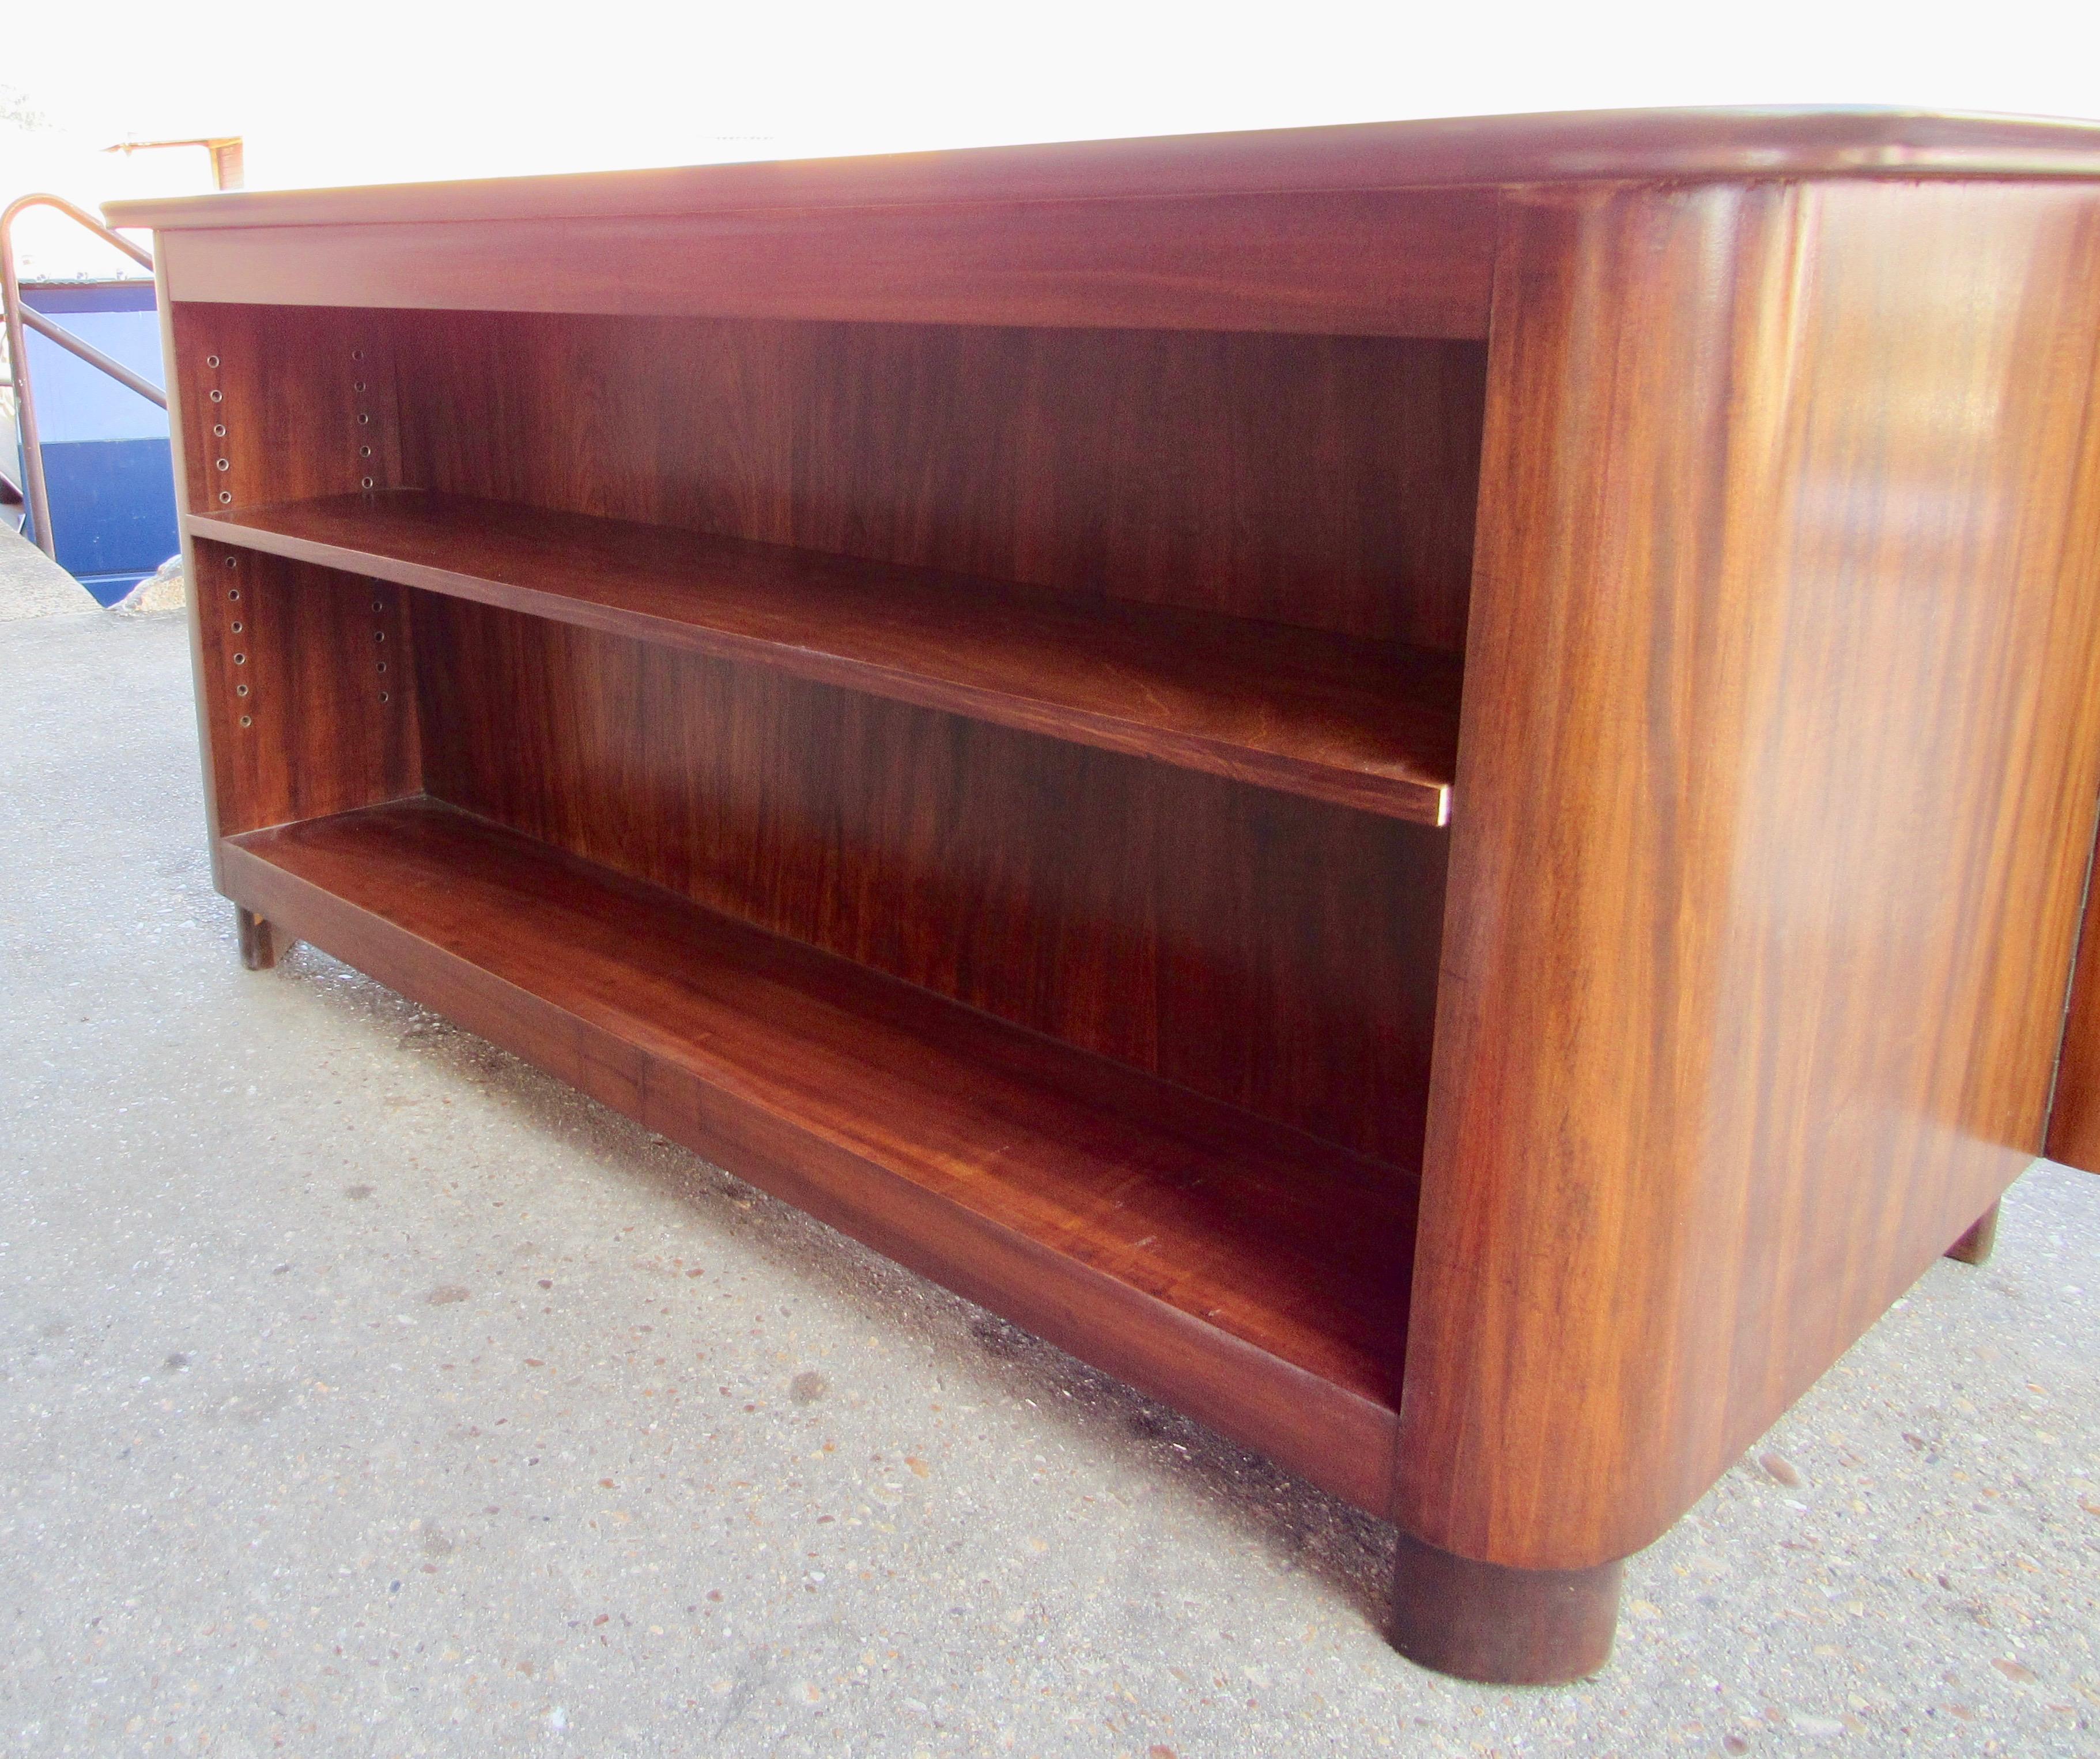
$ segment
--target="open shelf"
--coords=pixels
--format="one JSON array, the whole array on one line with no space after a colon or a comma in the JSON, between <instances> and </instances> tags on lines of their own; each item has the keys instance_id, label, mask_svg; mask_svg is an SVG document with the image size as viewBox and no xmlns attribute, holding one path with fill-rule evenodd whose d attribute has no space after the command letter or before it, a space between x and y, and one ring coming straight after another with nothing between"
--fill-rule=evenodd
<instances>
[{"instance_id":1,"label":"open shelf","mask_svg":"<svg viewBox=\"0 0 2100 1759\"><path fill-rule=\"evenodd\" d=\"M691 903L425 797L232 836L222 844L227 889L249 908L902 1261L1252 1444L1363 1507L1383 1507L1392 1458L1414 1225L1410 1175Z\"/></svg>"},{"instance_id":2,"label":"open shelf","mask_svg":"<svg viewBox=\"0 0 2100 1759\"><path fill-rule=\"evenodd\" d=\"M1446 823L1455 759L1460 663L1453 655L1268 622L1158 608L660 527L411 490L387 490L187 516L192 536L708 654L755 661L819 681L1430 825Z\"/></svg>"}]
</instances>

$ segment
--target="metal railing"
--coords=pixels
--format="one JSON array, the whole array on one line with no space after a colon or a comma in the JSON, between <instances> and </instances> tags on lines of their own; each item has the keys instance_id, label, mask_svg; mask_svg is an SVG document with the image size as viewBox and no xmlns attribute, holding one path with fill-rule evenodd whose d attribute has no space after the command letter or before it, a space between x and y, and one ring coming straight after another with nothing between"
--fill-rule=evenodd
<instances>
[{"instance_id":1,"label":"metal railing","mask_svg":"<svg viewBox=\"0 0 2100 1759\"><path fill-rule=\"evenodd\" d=\"M18 214L33 206L46 206L62 213L150 271L155 267L151 255L70 202L49 193L33 193L17 199L0 213L0 307L3 307L24 470L29 510L38 546L55 561L46 485L25 342L25 328L33 330L165 410L168 401L161 389L21 302L11 227Z\"/></svg>"}]
</instances>

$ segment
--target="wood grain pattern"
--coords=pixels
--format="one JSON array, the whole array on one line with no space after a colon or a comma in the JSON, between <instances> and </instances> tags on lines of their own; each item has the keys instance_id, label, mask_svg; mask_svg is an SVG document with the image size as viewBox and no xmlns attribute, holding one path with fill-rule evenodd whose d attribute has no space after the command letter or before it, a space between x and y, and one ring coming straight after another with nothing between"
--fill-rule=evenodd
<instances>
[{"instance_id":1,"label":"wood grain pattern","mask_svg":"<svg viewBox=\"0 0 2100 1759\"><path fill-rule=\"evenodd\" d=\"M254 918L317 943L1401 1525L1396 1634L1433 1664L1503 1680L1562 1677L1603 1656L1621 1558L1656 1537L1957 1237L1957 1252L2040 1144L2100 1166L2100 959L2064 1005L2100 789L2100 128L1897 112L1745 112L1524 118L126 206L164 225L208 750L224 886ZM1390 816L1406 788L1450 782L1449 831ZM228 560L242 575L241 630L210 583Z\"/></svg>"},{"instance_id":2,"label":"wood grain pattern","mask_svg":"<svg viewBox=\"0 0 2100 1759\"><path fill-rule=\"evenodd\" d=\"M417 491L368 492L189 518L192 532L232 544L729 659L747 660L805 677L1422 822L1444 824L1454 762L1459 667L1449 655L1369 644L1285 625L1125 606L812 552Z\"/></svg>"},{"instance_id":3,"label":"wood grain pattern","mask_svg":"<svg viewBox=\"0 0 2100 1759\"><path fill-rule=\"evenodd\" d=\"M175 359L184 381L177 448L185 465L188 509L201 512L357 491L368 477L378 487L400 482L395 370L389 352L390 328L384 315L351 311L285 311L234 306L201 306L179 302L171 308Z\"/></svg>"},{"instance_id":4,"label":"wood grain pattern","mask_svg":"<svg viewBox=\"0 0 2100 1759\"><path fill-rule=\"evenodd\" d=\"M1462 1555L1531 1568L1583 1568L1652 1541L2003 1190L2037 1149L2100 767L2100 427L2091 408L2100 326L2100 205L2086 188L1833 186L1569 193L1512 204L1502 259L1449 897L1396 1509L1410 1532Z\"/></svg>"},{"instance_id":5,"label":"wood grain pattern","mask_svg":"<svg viewBox=\"0 0 2100 1759\"><path fill-rule=\"evenodd\" d=\"M1447 833L581 628L419 593L414 612L429 792L478 814L704 904L1405 1169L1418 1164L1424 1117Z\"/></svg>"},{"instance_id":6,"label":"wood grain pattern","mask_svg":"<svg viewBox=\"0 0 2100 1759\"><path fill-rule=\"evenodd\" d=\"M1013 325L1043 325L1464 337L1485 336L1494 230L1493 197L1464 192L1339 193L925 207L893 206L636 218L607 214L561 220L538 231L508 223L307 224L292 235L242 228L170 231L163 241L174 296L186 301Z\"/></svg>"},{"instance_id":7,"label":"wood grain pattern","mask_svg":"<svg viewBox=\"0 0 2100 1759\"><path fill-rule=\"evenodd\" d=\"M419 788L420 760L406 595L392 587L376 593L340 580L192 539L190 509L226 510L253 499L329 493L393 478L399 463L394 373L383 331L365 314L188 306L170 300L163 278L160 289L185 575L215 881L219 834L388 800Z\"/></svg>"},{"instance_id":8,"label":"wood grain pattern","mask_svg":"<svg viewBox=\"0 0 2100 1759\"><path fill-rule=\"evenodd\" d=\"M1272 1453L1345 1498L1376 1507L1388 1484L1403 1319L1410 1193L1338 1151L677 900L430 802L412 802L245 836L227 849L229 881L247 906L857 1236Z\"/></svg>"},{"instance_id":9,"label":"wood grain pattern","mask_svg":"<svg viewBox=\"0 0 2100 1759\"><path fill-rule=\"evenodd\" d=\"M223 835L374 804L420 791L422 770L416 690L413 636L404 590L212 542L192 543L195 606L218 823Z\"/></svg>"},{"instance_id":10,"label":"wood grain pattern","mask_svg":"<svg viewBox=\"0 0 2100 1759\"><path fill-rule=\"evenodd\" d=\"M1082 141L925 153L736 164L364 188L238 193L114 203L105 209L114 226L183 229L669 215L938 203L1124 199L1582 182L1787 179L1815 176L2100 178L2100 126L2060 120L1940 114L1890 108L1762 108L1607 111L1407 121L1149 139Z\"/></svg>"},{"instance_id":11,"label":"wood grain pattern","mask_svg":"<svg viewBox=\"0 0 2100 1759\"><path fill-rule=\"evenodd\" d=\"M403 482L428 489L672 527L1135 602L1292 624L1455 652L1463 646L1486 372L1479 344L1387 339L406 313L388 315L402 377Z\"/></svg>"}]
</instances>

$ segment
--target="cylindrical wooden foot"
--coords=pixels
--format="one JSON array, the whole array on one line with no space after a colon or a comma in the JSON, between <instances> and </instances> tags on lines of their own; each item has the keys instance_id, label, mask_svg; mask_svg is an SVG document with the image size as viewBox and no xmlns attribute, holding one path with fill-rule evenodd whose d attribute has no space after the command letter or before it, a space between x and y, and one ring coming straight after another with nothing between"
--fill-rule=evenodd
<instances>
[{"instance_id":1,"label":"cylindrical wooden foot","mask_svg":"<svg viewBox=\"0 0 2100 1759\"><path fill-rule=\"evenodd\" d=\"M1391 1640L1401 1654L1420 1664L1460 1678L1495 1684L1543 1685L1566 1683L1599 1672L1609 1657L1616 1626L1622 1572L1619 1560L1577 1571L1530 1571L1465 1558L1423 1543L1402 1532L1396 1559Z\"/></svg>"},{"instance_id":2,"label":"cylindrical wooden foot","mask_svg":"<svg viewBox=\"0 0 2100 1759\"><path fill-rule=\"evenodd\" d=\"M2001 1206L1994 1202L1944 1254L1946 1257L1974 1265L1981 1265L1988 1260L1993 1250Z\"/></svg>"},{"instance_id":3,"label":"cylindrical wooden foot","mask_svg":"<svg viewBox=\"0 0 2100 1759\"><path fill-rule=\"evenodd\" d=\"M279 954L278 935L271 923L236 905L236 909L237 932L243 963L249 970L265 970L275 966Z\"/></svg>"}]
</instances>

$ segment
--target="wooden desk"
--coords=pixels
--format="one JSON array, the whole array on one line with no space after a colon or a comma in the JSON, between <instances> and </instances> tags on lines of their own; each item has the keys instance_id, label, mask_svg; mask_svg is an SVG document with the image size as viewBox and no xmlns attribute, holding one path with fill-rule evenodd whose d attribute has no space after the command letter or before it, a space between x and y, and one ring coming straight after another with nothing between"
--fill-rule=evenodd
<instances>
[{"instance_id":1,"label":"wooden desk","mask_svg":"<svg viewBox=\"0 0 2100 1759\"><path fill-rule=\"evenodd\" d=\"M1516 118L119 205L112 218L160 234L216 871L256 964L301 937L1401 1527L1395 1640L1430 1665L1496 1681L1571 1678L1608 1652L1621 1559L1654 1540L1949 1245L1965 1237L2045 1142L2060 1042L2059 1152L2100 1162L2100 979L2063 1024L2100 785L2100 130L1880 112L1715 112Z\"/></svg>"}]
</instances>

